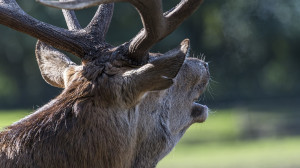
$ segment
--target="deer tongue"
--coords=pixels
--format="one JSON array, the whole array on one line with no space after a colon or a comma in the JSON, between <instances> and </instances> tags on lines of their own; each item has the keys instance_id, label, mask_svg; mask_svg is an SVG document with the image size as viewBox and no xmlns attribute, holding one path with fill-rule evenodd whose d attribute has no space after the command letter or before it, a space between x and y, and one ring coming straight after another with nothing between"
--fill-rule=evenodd
<instances>
[{"instance_id":1,"label":"deer tongue","mask_svg":"<svg viewBox=\"0 0 300 168\"><path fill-rule=\"evenodd\" d=\"M209 111L207 106L206 105L202 105L198 103L194 102L192 106L191 116L193 117L194 121L194 122L198 122L201 123L205 121L208 117L208 111Z\"/></svg>"}]
</instances>

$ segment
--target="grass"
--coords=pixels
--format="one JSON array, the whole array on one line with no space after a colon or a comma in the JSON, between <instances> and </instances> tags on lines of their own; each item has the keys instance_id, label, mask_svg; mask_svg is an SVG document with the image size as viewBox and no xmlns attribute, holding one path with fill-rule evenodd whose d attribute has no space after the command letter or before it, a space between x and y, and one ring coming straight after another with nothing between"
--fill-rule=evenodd
<instances>
[{"instance_id":1,"label":"grass","mask_svg":"<svg viewBox=\"0 0 300 168\"><path fill-rule=\"evenodd\" d=\"M300 117L297 113L287 113L285 108L285 114L280 111L272 112L266 110L262 111L242 108L224 109L213 112L205 123L193 125L186 133L174 150L158 164L158 168L244 168L300 168L300 163L299 159L300 153L300 136L293 136L282 134L281 128L290 128L288 124L293 124L294 121L298 126L299 120L294 119ZM12 111L0 111L0 130L23 117L29 114L30 111L18 110ZM295 126L296 132L298 128Z\"/></svg>"},{"instance_id":2,"label":"grass","mask_svg":"<svg viewBox=\"0 0 300 168\"><path fill-rule=\"evenodd\" d=\"M11 110L7 111L0 111L0 130L16 121L17 121L30 113L30 111L26 110Z\"/></svg>"},{"instance_id":3,"label":"grass","mask_svg":"<svg viewBox=\"0 0 300 168\"><path fill-rule=\"evenodd\" d=\"M300 167L299 157L300 155L300 137L293 137L295 138L273 139L267 139L252 141L241 142L221 143L212 143L187 145L182 143L177 145L175 149L166 157L159 163L158 168L201 168L199 167L208 168L296 168Z\"/></svg>"}]
</instances>

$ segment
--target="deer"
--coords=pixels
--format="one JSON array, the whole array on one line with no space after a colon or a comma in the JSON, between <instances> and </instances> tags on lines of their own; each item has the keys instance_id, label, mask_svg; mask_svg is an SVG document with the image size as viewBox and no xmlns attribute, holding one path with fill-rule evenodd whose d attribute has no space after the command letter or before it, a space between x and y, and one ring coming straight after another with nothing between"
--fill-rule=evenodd
<instances>
[{"instance_id":1,"label":"deer","mask_svg":"<svg viewBox=\"0 0 300 168\"><path fill-rule=\"evenodd\" d=\"M62 9L68 29L57 27L33 18L22 10L15 0L0 0L0 24L29 35L38 39L35 52L41 75L48 84L63 89L59 95L48 103L24 118L5 128L0 134L0 168L7 168L105 168L152 168L171 151L189 127L195 123L203 123L208 117L208 107L198 103L198 97L205 91L210 79L208 64L204 60L189 57L190 47L189 39L183 40L178 47L165 53L153 53L149 51L152 47L171 33L202 4L202 0L182 0L177 6L164 13L161 0L65 0L54 1L38 0L41 4ZM130 40L118 46L110 45L104 40L112 18L115 2L127 2L134 6L140 15L144 27ZM92 6L99 6L94 16L86 27L82 28L73 10L87 8ZM69 52L81 59L81 64L76 64L61 51Z\"/></svg>"}]
</instances>

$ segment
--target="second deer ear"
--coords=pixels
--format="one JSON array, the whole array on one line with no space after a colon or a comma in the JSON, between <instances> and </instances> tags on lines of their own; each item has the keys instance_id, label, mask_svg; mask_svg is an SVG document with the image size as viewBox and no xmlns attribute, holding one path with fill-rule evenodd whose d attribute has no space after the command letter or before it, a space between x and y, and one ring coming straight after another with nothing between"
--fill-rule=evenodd
<instances>
[{"instance_id":1,"label":"second deer ear","mask_svg":"<svg viewBox=\"0 0 300 168\"><path fill-rule=\"evenodd\" d=\"M173 83L173 78L175 78L184 62L184 61L189 50L189 40L187 39L180 44L180 46L175 49L168 52L163 55L158 57L149 63L136 70L136 74L135 79L137 86L141 92L150 91L161 90L169 88Z\"/></svg>"},{"instance_id":2,"label":"second deer ear","mask_svg":"<svg viewBox=\"0 0 300 168\"><path fill-rule=\"evenodd\" d=\"M65 87L64 78L64 73L70 66L75 65L77 65L73 62L64 54L51 46L44 43L40 41L38 41L36 45L36 51L35 51L38 64L41 74L44 80L49 84L56 87L63 88Z\"/></svg>"}]
</instances>

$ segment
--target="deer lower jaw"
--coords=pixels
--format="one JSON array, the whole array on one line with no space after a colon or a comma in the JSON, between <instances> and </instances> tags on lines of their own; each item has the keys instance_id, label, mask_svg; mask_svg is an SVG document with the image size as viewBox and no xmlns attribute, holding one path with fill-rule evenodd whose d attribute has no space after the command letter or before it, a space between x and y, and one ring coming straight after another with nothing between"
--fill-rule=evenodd
<instances>
[{"instance_id":1,"label":"deer lower jaw","mask_svg":"<svg viewBox=\"0 0 300 168\"><path fill-rule=\"evenodd\" d=\"M193 117L194 122L202 123L205 122L208 117L208 112L209 110L207 106L205 105L204 105L194 102L192 106L191 115L192 119Z\"/></svg>"}]
</instances>

